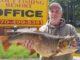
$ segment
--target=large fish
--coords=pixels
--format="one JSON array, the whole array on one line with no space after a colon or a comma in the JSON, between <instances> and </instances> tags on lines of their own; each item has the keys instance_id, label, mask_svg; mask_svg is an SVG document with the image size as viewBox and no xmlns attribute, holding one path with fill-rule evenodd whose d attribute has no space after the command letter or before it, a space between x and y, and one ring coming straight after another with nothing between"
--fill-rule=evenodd
<instances>
[{"instance_id":1,"label":"large fish","mask_svg":"<svg viewBox=\"0 0 80 60\"><path fill-rule=\"evenodd\" d=\"M71 49L73 48L69 46L72 44L70 44L74 39L76 37L72 36L54 36L46 33L38 32L26 32L24 33L19 33L9 38L9 41L12 42L19 40L31 40L32 42L32 47L36 52L42 56L47 57L49 57L53 55L53 56L57 56L66 54L71 53L76 51L78 49ZM69 51L70 51L70 52L69 53Z\"/></svg>"}]
</instances>

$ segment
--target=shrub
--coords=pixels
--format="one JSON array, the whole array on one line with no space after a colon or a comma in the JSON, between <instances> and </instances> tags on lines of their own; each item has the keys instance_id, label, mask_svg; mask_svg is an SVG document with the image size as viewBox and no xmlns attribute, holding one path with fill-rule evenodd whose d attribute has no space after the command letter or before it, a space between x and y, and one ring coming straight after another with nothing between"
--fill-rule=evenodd
<instances>
[{"instance_id":1,"label":"shrub","mask_svg":"<svg viewBox=\"0 0 80 60\"><path fill-rule=\"evenodd\" d=\"M19 45L18 47L16 44L12 44L6 52L4 50L2 46L2 44L0 44L0 58L36 58L37 56L37 54L36 53L32 55L30 55L30 51L28 49L21 46Z\"/></svg>"}]
</instances>

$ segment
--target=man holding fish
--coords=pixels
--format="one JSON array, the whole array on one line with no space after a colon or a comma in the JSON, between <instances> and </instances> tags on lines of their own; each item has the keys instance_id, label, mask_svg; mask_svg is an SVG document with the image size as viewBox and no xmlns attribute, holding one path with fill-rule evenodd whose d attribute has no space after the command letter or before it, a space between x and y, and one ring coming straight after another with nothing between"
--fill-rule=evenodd
<instances>
[{"instance_id":1,"label":"man holding fish","mask_svg":"<svg viewBox=\"0 0 80 60\"><path fill-rule=\"evenodd\" d=\"M73 46L76 46L77 45L76 40L78 41L79 39L76 31L74 27L75 26L73 26L70 24L66 24L64 19L61 18L63 14L62 8L60 4L55 2L54 1L51 5L50 3L49 10L49 22L42 26L39 30L42 32L48 33L52 35L59 36L70 36L74 35L76 38L74 39L77 39L73 41ZM71 53L68 54L66 54L61 56L55 57L57 56L48 57L50 58L41 57L41 60L73 60L73 57Z\"/></svg>"}]
</instances>

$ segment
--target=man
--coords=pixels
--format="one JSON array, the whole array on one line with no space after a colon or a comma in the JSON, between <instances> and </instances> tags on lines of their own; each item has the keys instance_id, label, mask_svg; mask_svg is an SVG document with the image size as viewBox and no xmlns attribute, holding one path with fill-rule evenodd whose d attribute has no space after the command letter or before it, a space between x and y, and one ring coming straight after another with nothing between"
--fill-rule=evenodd
<instances>
[{"instance_id":1,"label":"man","mask_svg":"<svg viewBox=\"0 0 80 60\"><path fill-rule=\"evenodd\" d=\"M48 33L54 35L58 36L57 35L61 36L65 36L69 35L72 36L70 35L75 35L76 39L77 40L78 40L78 36L76 32L74 27L73 26L69 24L65 24L65 23L64 19L61 18L63 14L61 5L59 3L55 3L55 2L49 5L51 6L48 8L50 8L49 13L49 22L42 26L39 30L42 32ZM50 58L41 57L41 60L73 60L72 54L66 54L66 55L55 57L48 57Z\"/></svg>"}]
</instances>

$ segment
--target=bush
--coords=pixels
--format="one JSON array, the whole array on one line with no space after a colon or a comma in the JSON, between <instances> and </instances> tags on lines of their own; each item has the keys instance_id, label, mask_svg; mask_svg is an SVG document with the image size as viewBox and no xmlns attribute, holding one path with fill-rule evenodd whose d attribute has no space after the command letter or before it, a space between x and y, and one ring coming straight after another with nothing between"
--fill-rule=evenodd
<instances>
[{"instance_id":1,"label":"bush","mask_svg":"<svg viewBox=\"0 0 80 60\"><path fill-rule=\"evenodd\" d=\"M5 52L2 45L1 40L0 43L0 58L4 58L5 54Z\"/></svg>"},{"instance_id":2,"label":"bush","mask_svg":"<svg viewBox=\"0 0 80 60\"><path fill-rule=\"evenodd\" d=\"M17 46L16 44L12 44L6 52L3 50L2 44L0 44L0 58L36 58L37 56L37 54L36 53L32 55L30 55L30 51L27 49L21 46Z\"/></svg>"}]
</instances>

